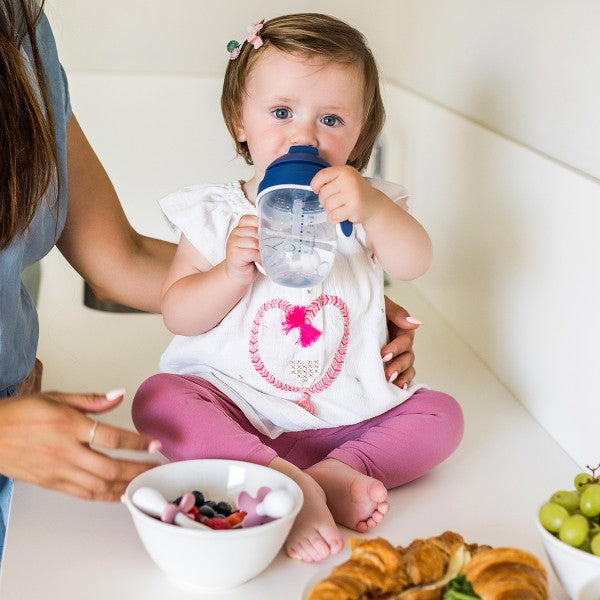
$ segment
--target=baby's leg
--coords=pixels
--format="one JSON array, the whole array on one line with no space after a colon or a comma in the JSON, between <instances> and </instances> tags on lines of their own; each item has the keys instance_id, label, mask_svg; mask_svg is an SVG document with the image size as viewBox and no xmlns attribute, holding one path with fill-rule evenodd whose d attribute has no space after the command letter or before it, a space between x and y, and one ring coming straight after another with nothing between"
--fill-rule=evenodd
<instances>
[{"instance_id":1,"label":"baby's leg","mask_svg":"<svg viewBox=\"0 0 600 600\"><path fill-rule=\"evenodd\" d=\"M445 393L422 389L407 401L384 414L362 423L359 429L354 428L352 437L330 452L326 458L306 470L321 485L327 496L328 504L336 521L358 531L363 532L379 523L388 509L386 490L406 483L423 475L448 457L459 445L463 432L463 417L459 404Z\"/></svg>"},{"instance_id":2,"label":"baby's leg","mask_svg":"<svg viewBox=\"0 0 600 600\"><path fill-rule=\"evenodd\" d=\"M236 405L224 394L206 380L192 375L180 375L163 373L152 376L143 382L133 400L132 415L135 426L140 431L161 440L163 453L172 460L181 460L203 458L219 458L246 461L265 465L276 456L276 452L264 445L252 426Z\"/></svg>"},{"instance_id":3,"label":"baby's leg","mask_svg":"<svg viewBox=\"0 0 600 600\"><path fill-rule=\"evenodd\" d=\"M168 374L158 374L143 382L134 399L132 411L134 423L139 430L161 440L164 454L174 460L201 458L231 458L269 466L291 477L301 487L304 497L304 504L294 523L285 545L288 555L309 562L318 561L343 549L343 539L327 506L324 492L314 480L299 468L277 456L277 452L267 445L271 440L257 432L236 405L214 386L199 377Z\"/></svg>"},{"instance_id":4,"label":"baby's leg","mask_svg":"<svg viewBox=\"0 0 600 600\"><path fill-rule=\"evenodd\" d=\"M270 467L287 475L295 481L301 488L304 496L303 506L295 521L291 531L286 541L285 546L289 556L307 562L319 561L342 550L344 542L327 505L326 496L324 492L315 480L293 464L276 456L269 464Z\"/></svg>"},{"instance_id":5,"label":"baby's leg","mask_svg":"<svg viewBox=\"0 0 600 600\"><path fill-rule=\"evenodd\" d=\"M306 472L317 481L326 494L327 504L336 522L362 533L375 526L382 521L389 508L387 501L387 490L381 481L368 476L337 460L328 458L308 468Z\"/></svg>"}]
</instances>

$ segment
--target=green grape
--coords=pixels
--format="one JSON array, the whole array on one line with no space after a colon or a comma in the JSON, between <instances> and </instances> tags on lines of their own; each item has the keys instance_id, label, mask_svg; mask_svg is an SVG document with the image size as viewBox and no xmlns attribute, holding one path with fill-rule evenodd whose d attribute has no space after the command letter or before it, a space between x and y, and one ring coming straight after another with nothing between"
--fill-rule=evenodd
<instances>
[{"instance_id":1,"label":"green grape","mask_svg":"<svg viewBox=\"0 0 600 600\"><path fill-rule=\"evenodd\" d=\"M585 473L583 472L576 475L574 479L574 485L577 491L581 493L587 488L589 484L594 483L594 477L589 473Z\"/></svg>"},{"instance_id":2,"label":"green grape","mask_svg":"<svg viewBox=\"0 0 600 600\"><path fill-rule=\"evenodd\" d=\"M600 557L600 532L592 537L590 545L591 547L591 552L596 555Z\"/></svg>"},{"instance_id":3,"label":"green grape","mask_svg":"<svg viewBox=\"0 0 600 600\"><path fill-rule=\"evenodd\" d=\"M563 524L569 517L568 511L562 506L553 502L546 502L540 509L538 514L540 522L545 529L553 533L557 533Z\"/></svg>"},{"instance_id":4,"label":"green grape","mask_svg":"<svg viewBox=\"0 0 600 600\"><path fill-rule=\"evenodd\" d=\"M589 525L587 519L582 515L572 515L567 518L561 526L558 533L559 539L570 546L578 547L585 543L589 530Z\"/></svg>"},{"instance_id":5,"label":"green grape","mask_svg":"<svg viewBox=\"0 0 600 600\"><path fill-rule=\"evenodd\" d=\"M579 494L575 491L560 490L556 492L551 496L550 501L563 507L571 513L579 508L580 499Z\"/></svg>"},{"instance_id":6,"label":"green grape","mask_svg":"<svg viewBox=\"0 0 600 600\"><path fill-rule=\"evenodd\" d=\"M579 507L582 514L588 517L594 517L600 514L600 485L596 484L589 484L583 492L580 499Z\"/></svg>"}]
</instances>

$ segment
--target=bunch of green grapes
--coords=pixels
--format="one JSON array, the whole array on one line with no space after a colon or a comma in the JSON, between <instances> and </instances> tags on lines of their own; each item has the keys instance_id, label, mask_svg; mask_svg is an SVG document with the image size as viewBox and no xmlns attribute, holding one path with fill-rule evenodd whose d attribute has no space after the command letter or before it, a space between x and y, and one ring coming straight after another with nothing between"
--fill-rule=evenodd
<instances>
[{"instance_id":1,"label":"bunch of green grapes","mask_svg":"<svg viewBox=\"0 0 600 600\"><path fill-rule=\"evenodd\" d=\"M591 473L580 473L574 477L574 490L561 490L554 493L550 498L540 509L538 514L540 522L545 529L557 536L560 540L569 545L594 554L600 556L600 476L596 476L596 471L600 470L600 465L594 468L587 466Z\"/></svg>"}]
</instances>

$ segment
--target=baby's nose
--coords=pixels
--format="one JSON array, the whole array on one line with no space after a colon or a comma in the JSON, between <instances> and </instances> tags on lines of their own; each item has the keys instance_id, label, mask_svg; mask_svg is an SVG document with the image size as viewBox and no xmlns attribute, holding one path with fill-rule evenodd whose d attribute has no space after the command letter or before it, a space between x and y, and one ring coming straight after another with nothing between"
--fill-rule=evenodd
<instances>
[{"instance_id":1,"label":"baby's nose","mask_svg":"<svg viewBox=\"0 0 600 600\"><path fill-rule=\"evenodd\" d=\"M290 145L299 145L317 147L318 145L315 128L311 125L302 124L298 124L295 128L291 135Z\"/></svg>"}]
</instances>

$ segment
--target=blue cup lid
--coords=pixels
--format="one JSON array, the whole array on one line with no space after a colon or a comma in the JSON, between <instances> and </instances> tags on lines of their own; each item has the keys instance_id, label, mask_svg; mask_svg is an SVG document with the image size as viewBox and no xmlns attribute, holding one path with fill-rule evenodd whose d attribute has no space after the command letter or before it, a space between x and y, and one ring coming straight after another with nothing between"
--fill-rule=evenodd
<instances>
[{"instance_id":1,"label":"blue cup lid","mask_svg":"<svg viewBox=\"0 0 600 600\"><path fill-rule=\"evenodd\" d=\"M317 148L310 146L290 146L288 153L274 160L267 168L263 179L258 186L258 194L271 187L282 185L292 186L297 185L309 186L311 181L318 171L331 165L319 156ZM353 229L353 224L349 221L343 221L340 225L341 230L346 237L351 236Z\"/></svg>"},{"instance_id":2,"label":"blue cup lid","mask_svg":"<svg viewBox=\"0 0 600 600\"><path fill-rule=\"evenodd\" d=\"M293 146L289 148L288 153L276 159L267 167L264 178L260 183L258 189L258 194L267 188L279 185L301 185L308 186L316 173L322 169L330 166L329 163L319 156L317 148L309 146Z\"/></svg>"}]
</instances>

